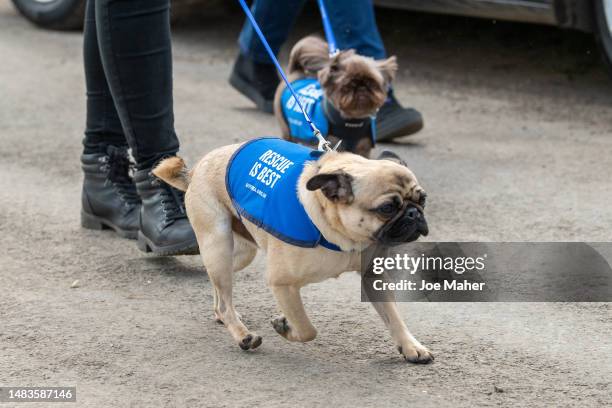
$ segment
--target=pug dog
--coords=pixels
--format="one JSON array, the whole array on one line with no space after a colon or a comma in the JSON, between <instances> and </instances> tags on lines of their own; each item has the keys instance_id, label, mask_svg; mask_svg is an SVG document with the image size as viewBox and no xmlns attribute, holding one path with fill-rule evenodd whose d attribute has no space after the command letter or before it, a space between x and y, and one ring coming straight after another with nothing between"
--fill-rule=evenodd
<instances>
[{"instance_id":1,"label":"pug dog","mask_svg":"<svg viewBox=\"0 0 612 408\"><path fill-rule=\"evenodd\" d=\"M214 289L214 316L217 321L224 324L237 344L244 350L255 349L262 344L262 337L248 329L234 307L232 296L233 273L249 265L259 249L266 253L266 279L282 314L271 322L276 332L290 342L307 342L316 338L317 332L306 313L299 290L306 285L337 277L344 272L361 270L361 253L379 245L390 245L413 241L429 232L423 210L426 195L414 174L392 153L384 153L382 159L373 160L348 152L330 151L322 154L305 147L279 139L263 139L217 148L206 155L189 171L180 157L165 158L153 171L154 175L178 189L186 192L185 199L187 214L198 241L203 262ZM408 362L429 363L434 358L431 352L414 338L401 318L395 302L372 302L388 329L399 351ZM305 221L310 231L321 233L313 241L307 242L293 236L289 239L274 223L286 217L291 227ZM249 208L254 202L273 202L260 213Z\"/></svg>"},{"instance_id":2,"label":"pug dog","mask_svg":"<svg viewBox=\"0 0 612 408\"><path fill-rule=\"evenodd\" d=\"M382 60L377 60L359 55L352 49L340 51L334 56L329 56L327 43L318 37L308 36L296 43L290 54L288 69L288 79L294 88L303 107L322 134L335 146L342 139L339 149L352 152L368 158L375 141L375 116L380 107L385 103L390 84L395 76L398 67L395 56ZM274 101L274 112L280 126L283 138L294 142L312 145L317 143L317 139L313 137L312 132L292 94L283 81L276 90Z\"/></svg>"}]
</instances>

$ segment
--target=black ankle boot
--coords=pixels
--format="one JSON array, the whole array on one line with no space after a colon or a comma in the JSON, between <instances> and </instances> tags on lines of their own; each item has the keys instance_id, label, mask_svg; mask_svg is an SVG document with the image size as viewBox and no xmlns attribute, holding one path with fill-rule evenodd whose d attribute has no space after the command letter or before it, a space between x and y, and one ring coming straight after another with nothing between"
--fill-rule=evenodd
<instances>
[{"instance_id":1,"label":"black ankle boot","mask_svg":"<svg viewBox=\"0 0 612 408\"><path fill-rule=\"evenodd\" d=\"M276 89L279 83L279 77L273 64L268 64L258 63L245 56L240 54L234 65L229 81L233 87L256 104L259 110L269 113L273 113L273 101Z\"/></svg>"},{"instance_id":2,"label":"black ankle boot","mask_svg":"<svg viewBox=\"0 0 612 408\"><path fill-rule=\"evenodd\" d=\"M420 112L412 108L406 108L402 107L395 97L393 92L389 92L389 97L385 103L378 112L376 119L376 141L381 142L389 141L395 138L409 135L419 132L423 127L423 118Z\"/></svg>"},{"instance_id":3,"label":"black ankle boot","mask_svg":"<svg viewBox=\"0 0 612 408\"><path fill-rule=\"evenodd\" d=\"M166 184L151 173L151 169L145 169L136 171L134 178L137 190L142 200L142 205L140 213L140 230L138 234L138 247L145 252L152 252L159 256L199 254L197 241L186 214L184 203L184 193Z\"/></svg>"},{"instance_id":4,"label":"black ankle boot","mask_svg":"<svg viewBox=\"0 0 612 408\"><path fill-rule=\"evenodd\" d=\"M131 239L136 239L138 232L138 220L140 209L140 200L130 174L130 163L127 153L127 149L113 146L107 146L105 153L83 154L81 158L84 177L82 193L82 202L81 223L84 228L100 230L105 229L114 229L120 236Z\"/></svg>"}]
</instances>

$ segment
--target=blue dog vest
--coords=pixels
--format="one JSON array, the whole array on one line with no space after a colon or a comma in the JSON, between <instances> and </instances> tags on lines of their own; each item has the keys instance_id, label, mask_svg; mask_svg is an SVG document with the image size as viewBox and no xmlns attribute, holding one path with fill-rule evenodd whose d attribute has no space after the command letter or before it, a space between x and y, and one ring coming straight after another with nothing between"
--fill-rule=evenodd
<instances>
[{"instance_id":1,"label":"blue dog vest","mask_svg":"<svg viewBox=\"0 0 612 408\"><path fill-rule=\"evenodd\" d=\"M319 82L313 78L304 78L295 81L291 84L296 92L302 106L317 128L319 129L323 136L327 136L329 131L328 124L323 108L324 93ZM281 98L281 105L283 113L289 127L291 136L313 142L317 140L313 136L312 130L303 115L290 90L287 87L283 92Z\"/></svg>"},{"instance_id":2,"label":"blue dog vest","mask_svg":"<svg viewBox=\"0 0 612 408\"><path fill-rule=\"evenodd\" d=\"M297 187L298 180L307 161L316 161L321 153L304 146L275 138L261 138L247 142L236 151L228 163L226 175L226 189L238 214L283 241L296 246L311 248L320 245L332 250L340 251L339 247L327 241L310 219L298 198Z\"/></svg>"},{"instance_id":3,"label":"blue dog vest","mask_svg":"<svg viewBox=\"0 0 612 408\"><path fill-rule=\"evenodd\" d=\"M353 119L349 120L343 119L338 111L324 98L324 93L318 80L314 78L303 78L295 81L291 84L295 90L304 109L323 136L332 135L344 140L344 145L350 145L351 141L363 137L369 137L375 145L375 118ZM317 142L309 125L306 121L290 90L286 87L281 96L281 109L288 125L291 136L312 143Z\"/></svg>"}]
</instances>

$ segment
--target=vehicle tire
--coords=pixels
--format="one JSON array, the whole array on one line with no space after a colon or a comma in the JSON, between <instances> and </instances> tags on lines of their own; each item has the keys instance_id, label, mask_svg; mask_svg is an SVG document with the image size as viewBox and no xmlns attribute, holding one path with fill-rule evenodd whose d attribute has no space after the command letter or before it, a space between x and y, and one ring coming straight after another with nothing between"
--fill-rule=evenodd
<instances>
[{"instance_id":1,"label":"vehicle tire","mask_svg":"<svg viewBox=\"0 0 612 408\"><path fill-rule=\"evenodd\" d=\"M595 31L596 37L603 54L604 59L607 65L608 71L612 76L612 0L595 0Z\"/></svg>"},{"instance_id":2,"label":"vehicle tire","mask_svg":"<svg viewBox=\"0 0 612 408\"><path fill-rule=\"evenodd\" d=\"M73 30L82 28L86 0L12 0L16 8L20 11L22 15L35 24L45 28L63 30Z\"/></svg>"}]
</instances>

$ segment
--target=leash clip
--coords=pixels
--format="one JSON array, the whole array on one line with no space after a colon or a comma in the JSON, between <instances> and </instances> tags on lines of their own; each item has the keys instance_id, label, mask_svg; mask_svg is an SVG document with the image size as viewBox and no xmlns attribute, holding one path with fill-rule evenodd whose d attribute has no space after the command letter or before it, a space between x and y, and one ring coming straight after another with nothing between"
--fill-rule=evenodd
<instances>
[{"instance_id":1,"label":"leash clip","mask_svg":"<svg viewBox=\"0 0 612 408\"><path fill-rule=\"evenodd\" d=\"M312 126L312 132L319 142L317 149L318 151L326 153L327 152L333 152L337 151L340 146L340 143L342 143L342 139L338 140L335 146L332 147L331 143L326 139L322 135L320 130L316 128L316 127L311 121L310 126Z\"/></svg>"},{"instance_id":2,"label":"leash clip","mask_svg":"<svg viewBox=\"0 0 612 408\"><path fill-rule=\"evenodd\" d=\"M314 130L313 131L314 135L318 140L318 151L322 152L326 152L337 151L337 150L342 142L340 139L336 145L332 147L331 143L323 137L320 131L313 125Z\"/></svg>"},{"instance_id":3,"label":"leash clip","mask_svg":"<svg viewBox=\"0 0 612 408\"><path fill-rule=\"evenodd\" d=\"M332 148L332 147L331 143L324 138L319 130L315 128L314 131L314 135L318 140L318 150L322 152L328 152L336 149Z\"/></svg>"}]
</instances>

